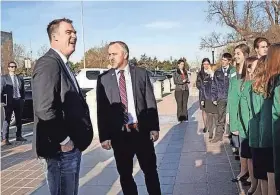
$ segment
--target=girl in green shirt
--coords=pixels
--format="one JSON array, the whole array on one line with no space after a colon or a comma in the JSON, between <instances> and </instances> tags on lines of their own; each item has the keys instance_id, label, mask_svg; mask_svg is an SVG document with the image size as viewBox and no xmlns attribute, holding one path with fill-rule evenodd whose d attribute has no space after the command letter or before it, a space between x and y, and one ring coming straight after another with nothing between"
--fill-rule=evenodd
<instances>
[{"instance_id":1,"label":"girl in green shirt","mask_svg":"<svg viewBox=\"0 0 280 195\"><path fill-rule=\"evenodd\" d=\"M251 182L251 186L249 190L248 189L248 194L253 194L257 187L257 180L254 176L253 169L252 156L251 149L249 146L249 122L251 118L250 107L249 109L250 102L249 104L250 99L248 98L251 91L252 80L251 82L250 77L248 70L249 67L252 67L254 62L257 61L257 57L248 57L250 58L246 58L240 78L240 79L237 80L237 86L240 90L238 94L237 113L237 128L239 133L240 139L240 156L245 159L247 160L248 169Z\"/></svg>"},{"instance_id":2,"label":"girl in green shirt","mask_svg":"<svg viewBox=\"0 0 280 195\"><path fill-rule=\"evenodd\" d=\"M237 107L239 99L238 95L240 92L240 87L238 87L238 80L240 80L240 75L242 74L244 62L245 62L246 57L248 57L250 52L250 48L245 44L241 44L237 46L236 46L234 51L234 55L236 66L236 68L231 70L230 75L227 106L226 123L230 125L230 130L233 134L232 139L236 138L239 134L238 127L238 121L237 117L238 107ZM236 182L240 180L244 182L245 182L248 177L248 168L247 159L241 156L240 159L241 166L241 170L238 176L231 181Z\"/></svg>"},{"instance_id":3,"label":"girl in green shirt","mask_svg":"<svg viewBox=\"0 0 280 195\"><path fill-rule=\"evenodd\" d=\"M275 181L274 176L274 157L273 153L272 114L273 96L271 92L270 81L272 71L269 67L274 66L271 63L271 49L268 50L268 55L260 58L259 61L264 61L264 66L258 66L258 69L255 74L256 75L254 81L252 85L253 92L251 96L251 105L253 117L254 120L250 121L251 126L249 131L250 145L253 149L252 150L253 156L254 172L255 176L262 176L263 172L266 173L267 181L266 183L265 178L257 178L260 179L262 194L276 195Z\"/></svg>"},{"instance_id":4,"label":"girl in green shirt","mask_svg":"<svg viewBox=\"0 0 280 195\"><path fill-rule=\"evenodd\" d=\"M273 141L272 142L274 166L274 172L268 172L268 186L269 192L274 195L280 194L280 43L275 43L269 47L267 57L265 73L264 78L264 94L266 98L272 99L272 106L271 110L272 114L272 127L271 136Z\"/></svg>"}]
</instances>

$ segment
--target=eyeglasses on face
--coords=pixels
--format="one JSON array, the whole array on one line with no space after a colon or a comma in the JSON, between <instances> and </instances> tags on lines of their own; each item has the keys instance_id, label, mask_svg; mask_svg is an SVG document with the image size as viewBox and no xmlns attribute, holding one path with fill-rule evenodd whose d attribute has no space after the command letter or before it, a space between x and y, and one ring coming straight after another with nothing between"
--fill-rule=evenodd
<instances>
[{"instance_id":1,"label":"eyeglasses on face","mask_svg":"<svg viewBox=\"0 0 280 195\"><path fill-rule=\"evenodd\" d=\"M17 68L17 66L9 66L9 68Z\"/></svg>"}]
</instances>

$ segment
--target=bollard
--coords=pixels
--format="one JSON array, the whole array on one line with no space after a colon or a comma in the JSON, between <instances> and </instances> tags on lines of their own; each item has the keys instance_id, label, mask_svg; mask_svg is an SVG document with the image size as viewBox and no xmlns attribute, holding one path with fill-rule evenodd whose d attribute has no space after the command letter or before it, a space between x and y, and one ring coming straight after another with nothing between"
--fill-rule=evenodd
<instances>
[{"instance_id":1,"label":"bollard","mask_svg":"<svg viewBox=\"0 0 280 195\"><path fill-rule=\"evenodd\" d=\"M171 88L169 79L165 79L164 82L164 94L169 93L171 92L170 86Z\"/></svg>"},{"instance_id":2,"label":"bollard","mask_svg":"<svg viewBox=\"0 0 280 195\"><path fill-rule=\"evenodd\" d=\"M94 89L90 90L90 91L86 93L86 101L88 105L90 113L90 117L93 128L94 134L97 138L98 134L97 117L97 108L96 95L96 91L97 90Z\"/></svg>"},{"instance_id":3,"label":"bollard","mask_svg":"<svg viewBox=\"0 0 280 195\"><path fill-rule=\"evenodd\" d=\"M159 81L157 81L153 83L154 93L156 101L157 100L161 100L162 98L162 85L161 87L162 83Z\"/></svg>"},{"instance_id":4,"label":"bollard","mask_svg":"<svg viewBox=\"0 0 280 195\"><path fill-rule=\"evenodd\" d=\"M173 76L171 79L170 77L171 89L174 90L176 86L176 84L175 86Z\"/></svg>"}]
</instances>

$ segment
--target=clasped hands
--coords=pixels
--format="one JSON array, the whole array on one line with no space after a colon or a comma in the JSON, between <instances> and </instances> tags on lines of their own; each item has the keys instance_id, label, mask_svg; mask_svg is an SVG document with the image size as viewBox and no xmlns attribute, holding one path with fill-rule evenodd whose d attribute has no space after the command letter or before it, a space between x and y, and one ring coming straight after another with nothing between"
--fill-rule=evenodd
<instances>
[{"instance_id":1,"label":"clasped hands","mask_svg":"<svg viewBox=\"0 0 280 195\"><path fill-rule=\"evenodd\" d=\"M102 142L101 145L103 149L110 150L112 148L111 141L112 140L106 140ZM157 131L151 131L150 134L150 139L154 142L156 142L158 140L159 136L159 132Z\"/></svg>"}]
</instances>

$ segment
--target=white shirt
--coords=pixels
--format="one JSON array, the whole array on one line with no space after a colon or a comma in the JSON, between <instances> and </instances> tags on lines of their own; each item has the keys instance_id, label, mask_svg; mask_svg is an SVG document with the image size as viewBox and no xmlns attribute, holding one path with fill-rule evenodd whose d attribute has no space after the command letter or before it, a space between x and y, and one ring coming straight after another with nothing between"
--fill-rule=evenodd
<instances>
[{"instance_id":1,"label":"white shirt","mask_svg":"<svg viewBox=\"0 0 280 195\"><path fill-rule=\"evenodd\" d=\"M65 56L60 52L57 50L53 48L52 48L61 58L63 61L65 66L75 85L77 91L79 91L78 84L77 84L74 76L68 65L68 61L66 57L67 56ZM60 143L60 145L64 145L70 141L70 137L68 135L67 137L64 141Z\"/></svg>"},{"instance_id":2,"label":"white shirt","mask_svg":"<svg viewBox=\"0 0 280 195\"><path fill-rule=\"evenodd\" d=\"M14 89L17 85L17 93L16 91L17 95L17 98L21 98L20 91L20 89L18 88L20 88L18 79L16 75L10 75ZM13 98L16 98L15 94L13 94ZM14 78L15 76L16 83L14 83Z\"/></svg>"},{"instance_id":3,"label":"white shirt","mask_svg":"<svg viewBox=\"0 0 280 195\"><path fill-rule=\"evenodd\" d=\"M124 70L124 73L126 85L127 98L128 104L128 119L129 117L128 124L134 123L137 123L137 118L135 106L133 92L133 88L130 71L129 66L130 65L127 65ZM119 86L120 71L121 70L116 69L115 71L117 78L117 82Z\"/></svg>"},{"instance_id":4,"label":"white shirt","mask_svg":"<svg viewBox=\"0 0 280 195\"><path fill-rule=\"evenodd\" d=\"M224 73L227 73L227 71L229 67L229 65L225 67L222 67Z\"/></svg>"},{"instance_id":5,"label":"white shirt","mask_svg":"<svg viewBox=\"0 0 280 195\"><path fill-rule=\"evenodd\" d=\"M62 59L67 70L71 78L75 85L77 91L79 92L79 87L73 74L71 70L70 69L67 58L59 51L53 48L52 48L61 58Z\"/></svg>"}]
</instances>

